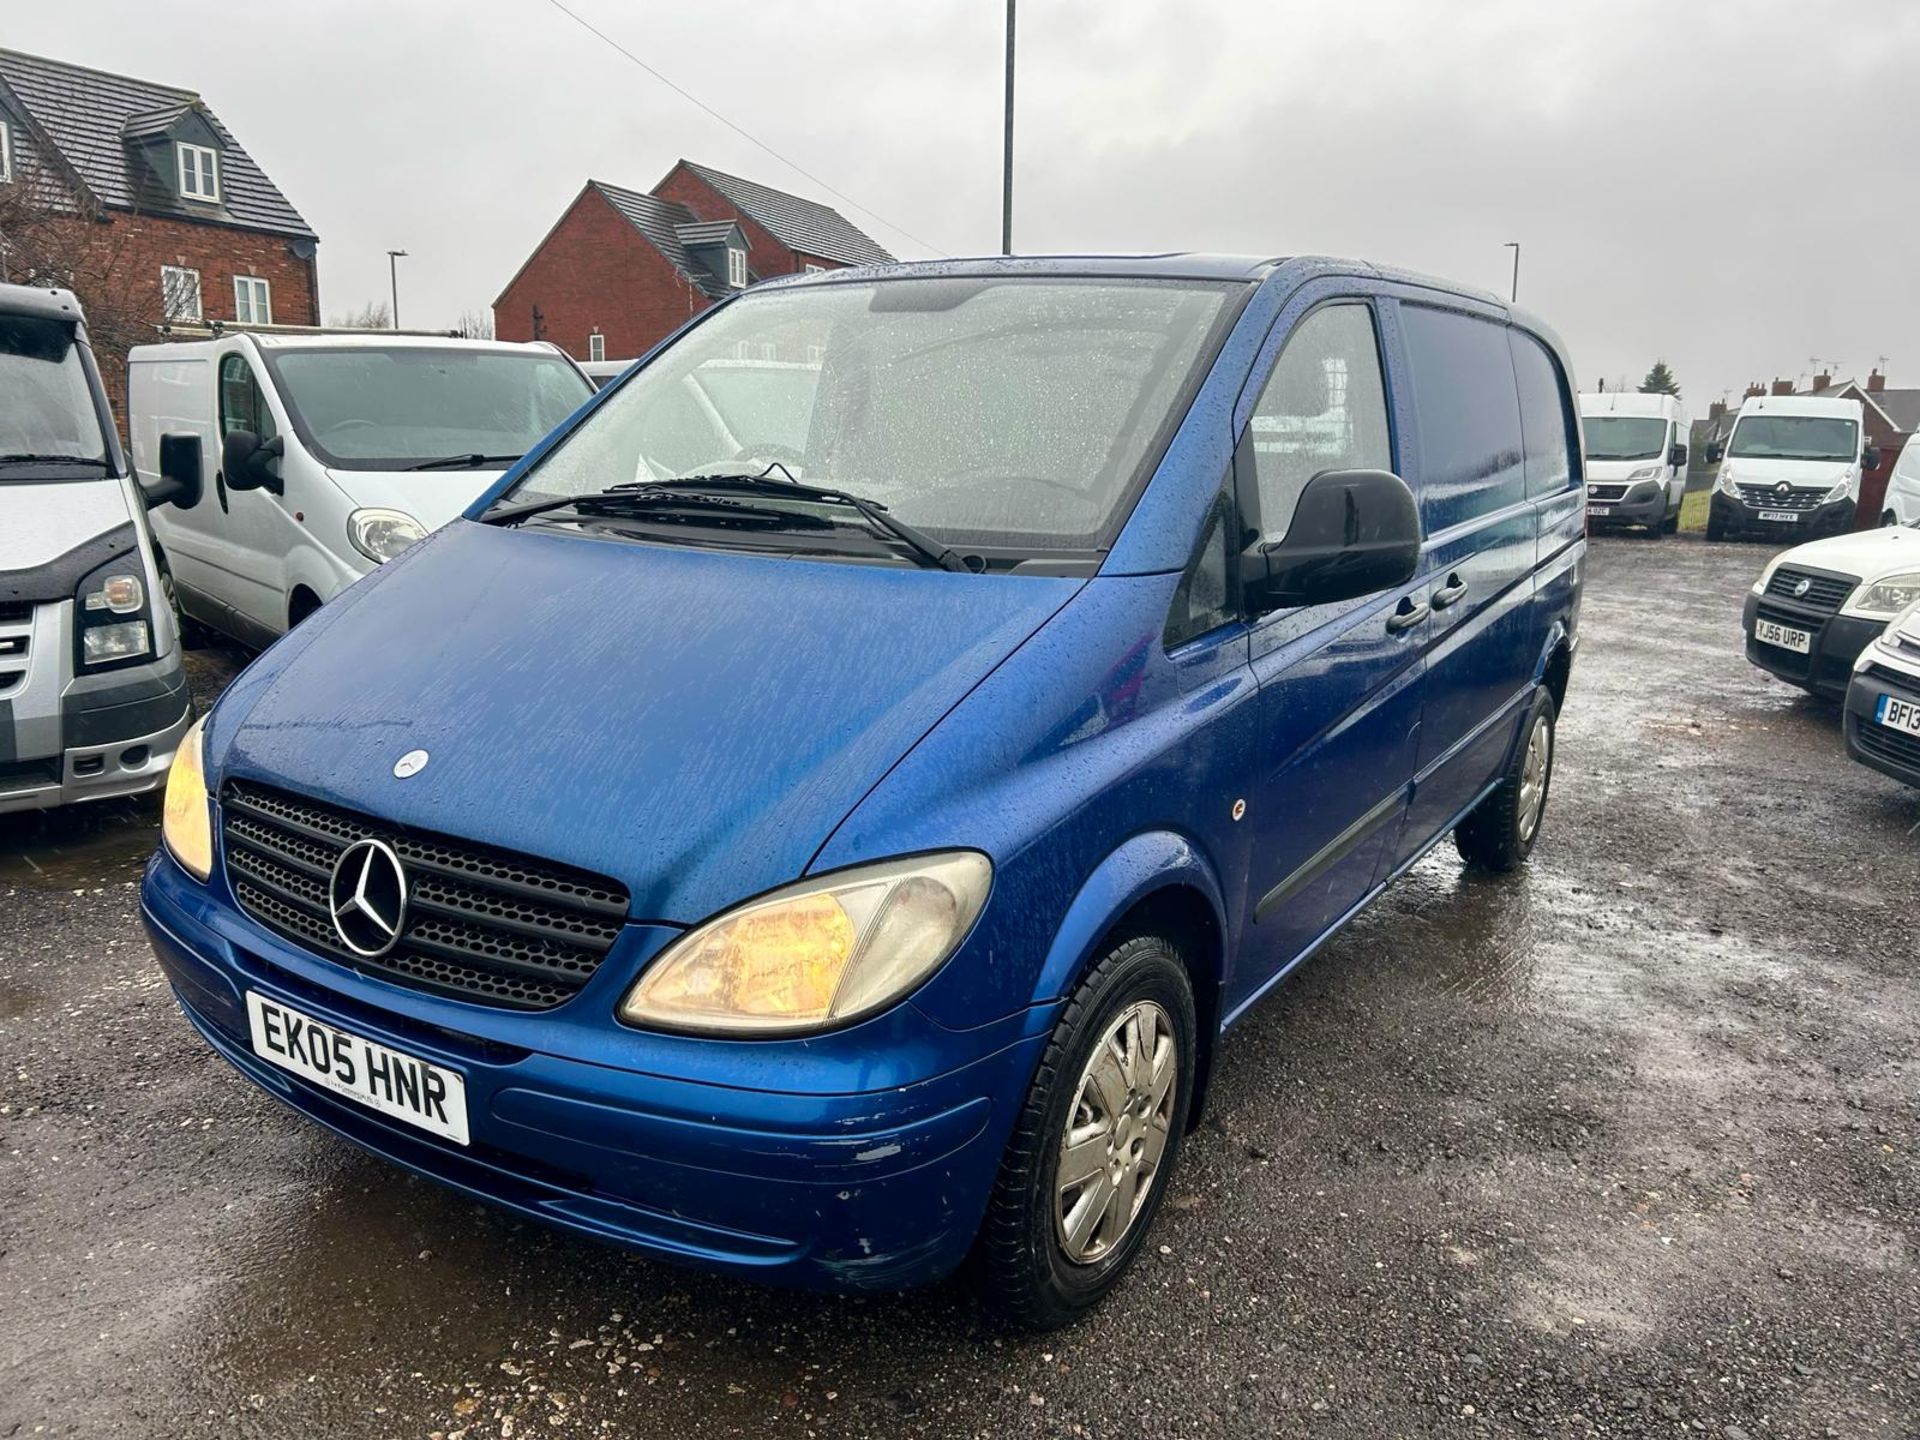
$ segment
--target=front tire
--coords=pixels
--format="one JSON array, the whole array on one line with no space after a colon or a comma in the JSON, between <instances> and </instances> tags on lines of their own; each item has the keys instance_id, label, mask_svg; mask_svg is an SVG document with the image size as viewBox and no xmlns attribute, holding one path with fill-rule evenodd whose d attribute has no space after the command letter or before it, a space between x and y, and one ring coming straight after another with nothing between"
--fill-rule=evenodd
<instances>
[{"instance_id":1,"label":"front tire","mask_svg":"<svg viewBox=\"0 0 1920 1440\"><path fill-rule=\"evenodd\" d=\"M1544 816L1553 767L1556 713L1551 695L1543 689L1537 691L1529 708L1517 750L1499 784L1455 829L1455 845L1468 865L1497 873L1510 872L1526 860L1538 838Z\"/></svg>"},{"instance_id":2,"label":"front tire","mask_svg":"<svg viewBox=\"0 0 1920 1440\"><path fill-rule=\"evenodd\" d=\"M1725 524L1719 515L1710 513L1706 529L1706 538L1710 541L1717 542L1723 540L1726 534Z\"/></svg>"},{"instance_id":3,"label":"front tire","mask_svg":"<svg viewBox=\"0 0 1920 1440\"><path fill-rule=\"evenodd\" d=\"M1031 1331L1053 1330L1083 1315L1116 1284L1144 1242L1176 1163L1193 1096L1197 1039L1196 1009L1187 969L1174 945L1160 936L1140 935L1115 946L1088 974L1061 1013L1014 1128L974 1251L975 1277L986 1309L1009 1327Z\"/></svg>"}]
</instances>

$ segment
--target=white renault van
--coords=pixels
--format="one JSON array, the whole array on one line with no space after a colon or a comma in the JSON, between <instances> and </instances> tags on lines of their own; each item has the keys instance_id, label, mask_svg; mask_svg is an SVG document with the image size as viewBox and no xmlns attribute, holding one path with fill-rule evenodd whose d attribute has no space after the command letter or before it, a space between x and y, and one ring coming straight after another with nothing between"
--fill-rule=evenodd
<instances>
[{"instance_id":1,"label":"white renault van","mask_svg":"<svg viewBox=\"0 0 1920 1440\"><path fill-rule=\"evenodd\" d=\"M1911 526L1920 524L1920 442L1920 433L1908 437L1889 477L1880 519L1883 526Z\"/></svg>"},{"instance_id":2,"label":"white renault van","mask_svg":"<svg viewBox=\"0 0 1920 1440\"><path fill-rule=\"evenodd\" d=\"M1690 422L1684 403L1677 395L1609 392L1580 395L1579 399L1587 461L1587 513L1591 530L1626 525L1642 526L1655 538L1676 531L1686 484Z\"/></svg>"},{"instance_id":3,"label":"white renault van","mask_svg":"<svg viewBox=\"0 0 1920 1440\"><path fill-rule=\"evenodd\" d=\"M1788 544L1851 530L1860 495L1862 471L1879 465L1879 451L1864 442L1863 407L1857 399L1790 395L1750 397L1745 401L1724 449L1714 446L1707 459L1721 462L1712 495L1707 534L1711 541L1730 535L1753 535Z\"/></svg>"},{"instance_id":4,"label":"white renault van","mask_svg":"<svg viewBox=\"0 0 1920 1440\"><path fill-rule=\"evenodd\" d=\"M0 814L151 791L162 783L191 718L191 701L171 615L154 601L160 587L145 522L145 498L136 490L115 432L77 299L70 291L0 284Z\"/></svg>"},{"instance_id":5,"label":"white renault van","mask_svg":"<svg viewBox=\"0 0 1920 1440\"><path fill-rule=\"evenodd\" d=\"M552 346L367 332L248 332L133 348L129 360L129 423L134 464L146 485L168 481L172 500L151 512L163 582L179 613L255 646L268 644L338 592L463 510L510 464L593 395L591 384L572 361Z\"/></svg>"}]
</instances>

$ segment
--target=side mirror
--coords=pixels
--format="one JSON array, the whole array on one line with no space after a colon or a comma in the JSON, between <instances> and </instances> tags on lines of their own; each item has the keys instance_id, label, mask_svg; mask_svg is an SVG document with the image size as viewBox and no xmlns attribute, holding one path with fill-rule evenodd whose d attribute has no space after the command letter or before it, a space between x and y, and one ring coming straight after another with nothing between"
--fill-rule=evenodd
<instances>
[{"instance_id":1,"label":"side mirror","mask_svg":"<svg viewBox=\"0 0 1920 1440\"><path fill-rule=\"evenodd\" d=\"M1881 467L1883 457L1880 449L1875 446L1868 446L1862 451L1861 462L1862 470L1875 470Z\"/></svg>"},{"instance_id":2,"label":"side mirror","mask_svg":"<svg viewBox=\"0 0 1920 1440\"><path fill-rule=\"evenodd\" d=\"M1670 447L1668 464L1677 467L1685 467L1688 462L1688 447L1684 444L1676 443Z\"/></svg>"},{"instance_id":3,"label":"side mirror","mask_svg":"<svg viewBox=\"0 0 1920 1440\"><path fill-rule=\"evenodd\" d=\"M1709 464L1717 464L1724 458L1725 448L1724 444L1714 443L1708 446L1706 452L1706 459Z\"/></svg>"},{"instance_id":4,"label":"side mirror","mask_svg":"<svg viewBox=\"0 0 1920 1440\"><path fill-rule=\"evenodd\" d=\"M254 432L237 429L227 433L223 442L221 467L225 483L229 490L265 489L276 495L285 491L280 477L270 469L270 463L284 453L284 441L279 435L263 443Z\"/></svg>"},{"instance_id":5,"label":"side mirror","mask_svg":"<svg viewBox=\"0 0 1920 1440\"><path fill-rule=\"evenodd\" d=\"M182 509L192 509L200 500L203 483L202 439L195 433L171 433L160 436L160 474L157 480L141 482L142 495L148 510L170 503Z\"/></svg>"},{"instance_id":6,"label":"side mirror","mask_svg":"<svg viewBox=\"0 0 1920 1440\"><path fill-rule=\"evenodd\" d=\"M1312 477L1302 491L1287 535L1275 542L1258 541L1241 555L1242 584L1248 606L1255 611L1325 604L1372 594L1406 583L1418 570L1421 541L1418 507L1410 488L1395 474L1377 470L1326 471Z\"/></svg>"}]
</instances>

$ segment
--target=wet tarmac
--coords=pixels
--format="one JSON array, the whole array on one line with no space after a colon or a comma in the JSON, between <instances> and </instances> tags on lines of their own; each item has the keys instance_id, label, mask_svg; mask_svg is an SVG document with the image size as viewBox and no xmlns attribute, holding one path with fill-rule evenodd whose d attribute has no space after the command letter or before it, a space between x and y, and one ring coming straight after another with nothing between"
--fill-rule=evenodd
<instances>
[{"instance_id":1,"label":"wet tarmac","mask_svg":"<svg viewBox=\"0 0 1920 1440\"><path fill-rule=\"evenodd\" d=\"M1846 759L1834 710L1764 676L1740 654L1739 601L1769 551L1621 538L1594 542L1584 622L1545 833L1530 866L1512 878L1470 878L1443 848L1228 1038L1205 1127L1192 1138L1144 1262L1096 1316L1050 1338L1006 1339L983 1327L961 1283L906 1297L851 1300L774 1293L660 1266L508 1219L393 1171L286 1113L214 1058L176 1013L136 924L136 873L155 840L156 800L0 825L0 1436L796 1436L1521 1435L1910 1436L1920 1432L1920 933L1920 796ZM208 692L233 673L227 658L196 656L196 682Z\"/></svg>"}]
</instances>

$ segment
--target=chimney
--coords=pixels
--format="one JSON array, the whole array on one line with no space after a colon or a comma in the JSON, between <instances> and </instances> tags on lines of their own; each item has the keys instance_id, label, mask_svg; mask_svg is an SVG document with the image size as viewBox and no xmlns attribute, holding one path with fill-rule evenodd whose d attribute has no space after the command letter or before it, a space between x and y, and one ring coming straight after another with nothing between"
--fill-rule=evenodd
<instances>
[{"instance_id":1,"label":"chimney","mask_svg":"<svg viewBox=\"0 0 1920 1440\"><path fill-rule=\"evenodd\" d=\"M1829 388L1832 382L1831 373L1821 373L1812 377L1811 392L1817 394Z\"/></svg>"},{"instance_id":2,"label":"chimney","mask_svg":"<svg viewBox=\"0 0 1920 1440\"><path fill-rule=\"evenodd\" d=\"M1790 396L1794 394L1794 381L1776 378L1773 382L1770 392L1772 396Z\"/></svg>"},{"instance_id":3,"label":"chimney","mask_svg":"<svg viewBox=\"0 0 1920 1440\"><path fill-rule=\"evenodd\" d=\"M1870 373L1865 387L1869 393L1881 393L1885 390L1886 376L1877 368Z\"/></svg>"},{"instance_id":4,"label":"chimney","mask_svg":"<svg viewBox=\"0 0 1920 1440\"><path fill-rule=\"evenodd\" d=\"M1726 401L1714 401L1709 405L1708 420L1716 421L1724 417L1727 409Z\"/></svg>"},{"instance_id":5,"label":"chimney","mask_svg":"<svg viewBox=\"0 0 1920 1440\"><path fill-rule=\"evenodd\" d=\"M1750 384L1744 392L1743 399L1760 397L1766 394L1765 388L1756 382Z\"/></svg>"}]
</instances>

